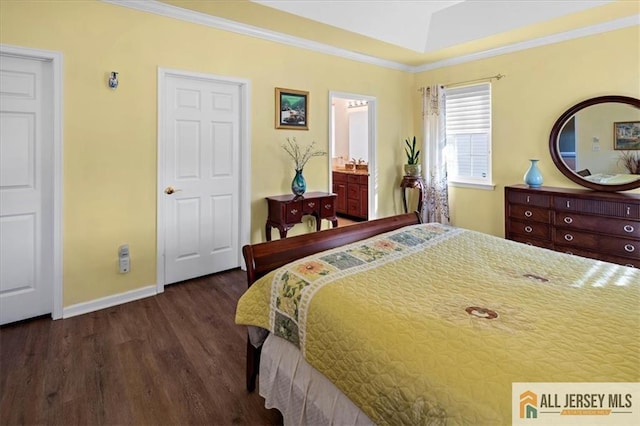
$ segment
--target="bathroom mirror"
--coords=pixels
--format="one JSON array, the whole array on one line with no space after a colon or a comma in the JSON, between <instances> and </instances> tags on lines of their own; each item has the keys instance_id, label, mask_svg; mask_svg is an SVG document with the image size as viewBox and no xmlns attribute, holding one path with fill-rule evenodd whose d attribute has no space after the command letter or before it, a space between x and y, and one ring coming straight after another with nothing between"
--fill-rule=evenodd
<instances>
[{"instance_id":1,"label":"bathroom mirror","mask_svg":"<svg viewBox=\"0 0 640 426\"><path fill-rule=\"evenodd\" d=\"M550 153L557 168L572 181L587 188L602 191L622 191L640 188L640 171L625 167L625 157L640 159L640 99L623 96L602 96L585 100L573 106L561 115L552 127L549 142Z\"/></svg>"}]
</instances>

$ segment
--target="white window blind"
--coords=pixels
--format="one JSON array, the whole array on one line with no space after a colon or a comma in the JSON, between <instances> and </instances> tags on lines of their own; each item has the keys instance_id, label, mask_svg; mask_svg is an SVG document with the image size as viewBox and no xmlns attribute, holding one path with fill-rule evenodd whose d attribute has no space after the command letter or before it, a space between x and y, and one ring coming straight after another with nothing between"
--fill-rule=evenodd
<instances>
[{"instance_id":1,"label":"white window blind","mask_svg":"<svg viewBox=\"0 0 640 426\"><path fill-rule=\"evenodd\" d=\"M482 84L446 89L446 127L447 149L447 168L449 180L453 182L491 184L491 88L490 83L482 83Z\"/></svg>"}]
</instances>

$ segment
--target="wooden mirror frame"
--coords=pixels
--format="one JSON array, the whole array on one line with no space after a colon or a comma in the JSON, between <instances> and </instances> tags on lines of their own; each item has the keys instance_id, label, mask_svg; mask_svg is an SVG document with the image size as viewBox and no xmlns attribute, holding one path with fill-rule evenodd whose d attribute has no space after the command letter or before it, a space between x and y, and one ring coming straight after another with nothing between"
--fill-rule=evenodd
<instances>
[{"instance_id":1,"label":"wooden mirror frame","mask_svg":"<svg viewBox=\"0 0 640 426\"><path fill-rule=\"evenodd\" d=\"M605 103L621 103L630 105L636 108L640 109L640 100L632 97L611 95L591 98L581 102L571 107L560 116L554 124L551 131L549 141L549 148L552 159L557 168L568 178L572 181L580 185L594 190L612 192L630 190L640 188L640 177L636 181L623 184L613 185L608 185L592 182L583 178L568 167L564 162L560 154L558 140L562 129L568 120L581 110L590 106Z\"/></svg>"}]
</instances>

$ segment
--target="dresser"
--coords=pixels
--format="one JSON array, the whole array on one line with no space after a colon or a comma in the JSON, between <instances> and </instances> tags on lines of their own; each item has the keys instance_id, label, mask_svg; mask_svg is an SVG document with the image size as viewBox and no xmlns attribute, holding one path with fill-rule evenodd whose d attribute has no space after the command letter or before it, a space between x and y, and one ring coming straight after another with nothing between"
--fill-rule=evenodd
<instances>
[{"instance_id":1,"label":"dresser","mask_svg":"<svg viewBox=\"0 0 640 426\"><path fill-rule=\"evenodd\" d=\"M268 205L268 215L265 227L266 237L267 241L271 241L271 231L274 226L279 230L280 238L285 238L289 229L295 225L302 222L302 217L305 215L315 216L317 232L321 229L321 219L327 219L332 223L333 227L337 227L336 206L336 194L320 192L310 192L300 196L296 196L291 194L272 196L266 198Z\"/></svg>"},{"instance_id":2,"label":"dresser","mask_svg":"<svg viewBox=\"0 0 640 426\"><path fill-rule=\"evenodd\" d=\"M546 187L534 189L524 185L505 186L505 238L512 240L554 250L634 267L640 267L640 194L635 194Z\"/></svg>"}]
</instances>

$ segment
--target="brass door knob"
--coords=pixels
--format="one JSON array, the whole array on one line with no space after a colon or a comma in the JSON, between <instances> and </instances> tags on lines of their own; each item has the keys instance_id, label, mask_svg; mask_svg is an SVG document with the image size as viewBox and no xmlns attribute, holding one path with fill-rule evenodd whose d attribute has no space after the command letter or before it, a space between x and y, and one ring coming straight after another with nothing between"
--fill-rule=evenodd
<instances>
[{"instance_id":1,"label":"brass door knob","mask_svg":"<svg viewBox=\"0 0 640 426\"><path fill-rule=\"evenodd\" d=\"M181 190L179 189L175 189L171 186L169 186L164 190L165 194L171 195L175 192L177 192Z\"/></svg>"}]
</instances>

